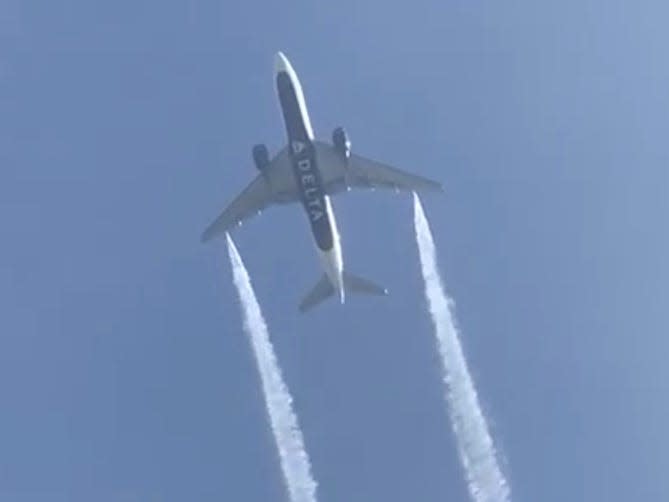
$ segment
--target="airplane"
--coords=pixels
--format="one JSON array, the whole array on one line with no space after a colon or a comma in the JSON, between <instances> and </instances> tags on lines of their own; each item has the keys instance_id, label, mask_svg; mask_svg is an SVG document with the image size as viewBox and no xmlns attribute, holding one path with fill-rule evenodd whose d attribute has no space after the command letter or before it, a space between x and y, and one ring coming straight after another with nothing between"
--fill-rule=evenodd
<instances>
[{"instance_id":1,"label":"airplane","mask_svg":"<svg viewBox=\"0 0 669 502\"><path fill-rule=\"evenodd\" d=\"M339 234L330 198L332 195L355 188L389 188L398 191L443 191L441 183L368 159L352 152L351 143L344 128L338 127L332 132L332 144L315 139L300 82L290 62L281 51L275 54L274 76L277 94L285 125L288 144L270 159L267 147L263 143L252 147L252 157L259 173L202 234L202 241L205 242L229 230L273 204L301 203L307 215L324 274L299 304L299 311L305 312L335 294L343 305L347 292L386 296L387 290L371 281L354 275L344 270Z\"/></svg>"}]
</instances>

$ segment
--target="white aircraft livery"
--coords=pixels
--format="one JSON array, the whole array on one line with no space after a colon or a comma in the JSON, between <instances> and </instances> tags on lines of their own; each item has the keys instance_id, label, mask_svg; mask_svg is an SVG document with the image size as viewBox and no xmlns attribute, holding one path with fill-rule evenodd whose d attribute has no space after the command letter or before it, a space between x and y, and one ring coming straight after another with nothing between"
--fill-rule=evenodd
<instances>
[{"instance_id":1,"label":"white aircraft livery","mask_svg":"<svg viewBox=\"0 0 669 502\"><path fill-rule=\"evenodd\" d=\"M351 153L351 144L344 129L339 127L333 131L332 144L315 140L301 85L290 63L280 51L275 57L275 84L285 124L288 144L270 160L266 145L254 145L252 152L255 164L260 173L202 234L203 243L223 233L273 204L301 202L307 215L324 272L322 277L300 303L302 313L336 293L343 304L346 292L353 292L384 296L388 291L370 281L344 271L341 247L335 218L330 200L331 195L353 188L388 188L407 191L443 190L439 183Z\"/></svg>"}]
</instances>

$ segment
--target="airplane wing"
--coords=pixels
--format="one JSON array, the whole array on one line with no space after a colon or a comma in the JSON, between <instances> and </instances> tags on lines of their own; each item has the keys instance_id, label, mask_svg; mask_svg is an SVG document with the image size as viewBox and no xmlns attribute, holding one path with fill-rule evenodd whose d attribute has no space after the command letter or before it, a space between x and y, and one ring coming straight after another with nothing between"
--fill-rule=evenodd
<instances>
[{"instance_id":1,"label":"airplane wing","mask_svg":"<svg viewBox=\"0 0 669 502\"><path fill-rule=\"evenodd\" d=\"M349 160L349 168L350 173L349 177L352 181L351 186L366 188L388 188L409 191L436 190L440 191L444 189L440 183L421 176L409 173L401 170L361 156L352 153Z\"/></svg>"},{"instance_id":2,"label":"airplane wing","mask_svg":"<svg viewBox=\"0 0 669 502\"><path fill-rule=\"evenodd\" d=\"M328 193L335 193L350 187L357 188L388 188L396 190L413 191L442 191L443 187L440 183L421 176L409 173L385 164L351 153L347 164L344 158L329 144L319 141L316 145L319 158L320 166Z\"/></svg>"},{"instance_id":3,"label":"airplane wing","mask_svg":"<svg viewBox=\"0 0 669 502\"><path fill-rule=\"evenodd\" d=\"M227 231L259 213L267 207L273 204L283 204L298 201L299 197L292 172L288 156L287 149L283 149L270 163L264 172L260 173L228 206L202 234L201 240L205 242Z\"/></svg>"}]
</instances>

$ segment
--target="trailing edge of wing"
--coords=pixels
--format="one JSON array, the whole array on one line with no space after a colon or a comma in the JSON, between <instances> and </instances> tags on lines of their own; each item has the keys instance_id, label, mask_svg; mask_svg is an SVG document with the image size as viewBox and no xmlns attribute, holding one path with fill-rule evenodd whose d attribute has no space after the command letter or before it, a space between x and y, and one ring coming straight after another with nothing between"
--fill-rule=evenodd
<instances>
[{"instance_id":1,"label":"trailing edge of wing","mask_svg":"<svg viewBox=\"0 0 669 502\"><path fill-rule=\"evenodd\" d=\"M396 189L408 191L444 191L441 183L418 175L403 171L399 169L361 156L356 154L351 154L349 162L350 177L353 181L354 186L375 188L376 187Z\"/></svg>"},{"instance_id":2,"label":"trailing edge of wing","mask_svg":"<svg viewBox=\"0 0 669 502\"><path fill-rule=\"evenodd\" d=\"M287 148L283 148L272 160L269 166L250 183L229 205L205 231L200 239L205 242L250 218L272 204L283 204L298 201L298 195Z\"/></svg>"},{"instance_id":3,"label":"trailing edge of wing","mask_svg":"<svg viewBox=\"0 0 669 502\"><path fill-rule=\"evenodd\" d=\"M272 202L272 193L267 183L262 175L258 175L229 205L204 232L201 238L202 242L206 242L215 237L221 234L261 211Z\"/></svg>"},{"instance_id":4,"label":"trailing edge of wing","mask_svg":"<svg viewBox=\"0 0 669 502\"><path fill-rule=\"evenodd\" d=\"M335 151L332 145L320 141L315 143L322 173L329 193L336 193L349 187L362 188L385 188L408 191L443 191L443 187L439 182L414 174L410 173L368 158L352 153L348 161Z\"/></svg>"}]
</instances>

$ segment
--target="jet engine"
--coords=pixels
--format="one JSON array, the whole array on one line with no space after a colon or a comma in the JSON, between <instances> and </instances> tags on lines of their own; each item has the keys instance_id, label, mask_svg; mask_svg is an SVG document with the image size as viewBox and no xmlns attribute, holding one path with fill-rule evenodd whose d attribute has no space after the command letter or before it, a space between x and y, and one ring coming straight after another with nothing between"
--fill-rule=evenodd
<instances>
[{"instance_id":1,"label":"jet engine","mask_svg":"<svg viewBox=\"0 0 669 502\"><path fill-rule=\"evenodd\" d=\"M344 128L342 127L338 127L333 131L332 138L333 144L336 151L346 159L350 158L351 150L351 143Z\"/></svg>"},{"instance_id":2,"label":"jet engine","mask_svg":"<svg viewBox=\"0 0 669 502\"><path fill-rule=\"evenodd\" d=\"M262 172L268 167L270 162L269 155L267 147L263 144L259 144L254 146L252 150L253 159L257 169Z\"/></svg>"}]
</instances>

